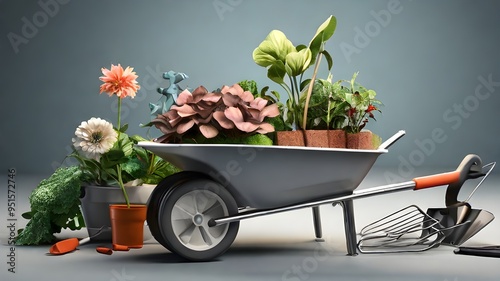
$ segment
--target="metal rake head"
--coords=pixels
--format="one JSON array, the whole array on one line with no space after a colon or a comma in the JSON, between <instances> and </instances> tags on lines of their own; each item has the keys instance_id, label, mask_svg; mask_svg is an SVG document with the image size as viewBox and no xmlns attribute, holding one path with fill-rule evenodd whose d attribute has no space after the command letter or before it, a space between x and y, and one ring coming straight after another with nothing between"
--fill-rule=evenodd
<instances>
[{"instance_id":1,"label":"metal rake head","mask_svg":"<svg viewBox=\"0 0 500 281\"><path fill-rule=\"evenodd\" d=\"M370 224L363 228L359 234L358 245L359 251L363 253L409 252L415 252L424 251L438 246L445 237L442 227L436 219L431 217L418 207L414 205L410 205Z\"/></svg>"}]
</instances>

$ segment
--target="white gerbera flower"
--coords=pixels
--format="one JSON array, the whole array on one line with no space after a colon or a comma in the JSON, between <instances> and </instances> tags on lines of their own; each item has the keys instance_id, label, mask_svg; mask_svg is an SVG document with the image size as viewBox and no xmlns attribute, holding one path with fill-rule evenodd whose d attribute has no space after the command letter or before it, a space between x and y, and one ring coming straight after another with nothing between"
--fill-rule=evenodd
<instances>
[{"instance_id":1,"label":"white gerbera flower","mask_svg":"<svg viewBox=\"0 0 500 281\"><path fill-rule=\"evenodd\" d=\"M82 122L75 132L76 138L72 138L73 145L77 150L81 150L88 159L89 157L98 161L101 155L109 151L117 140L117 132L113 128L112 124L100 118L92 117L90 120Z\"/></svg>"}]
</instances>

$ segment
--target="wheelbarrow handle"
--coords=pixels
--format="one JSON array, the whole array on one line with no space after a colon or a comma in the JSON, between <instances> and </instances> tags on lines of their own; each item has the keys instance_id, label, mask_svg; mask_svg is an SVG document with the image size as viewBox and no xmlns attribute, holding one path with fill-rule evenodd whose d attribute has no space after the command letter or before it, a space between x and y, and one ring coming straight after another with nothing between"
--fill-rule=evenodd
<instances>
[{"instance_id":1,"label":"wheelbarrow handle","mask_svg":"<svg viewBox=\"0 0 500 281\"><path fill-rule=\"evenodd\" d=\"M414 178L415 185L414 190L418 190L438 186L445 185L449 185L447 192L450 196L456 198L461 187L466 180L483 176L481 160L478 155L470 154L463 158L461 163L455 171L449 172Z\"/></svg>"},{"instance_id":2,"label":"wheelbarrow handle","mask_svg":"<svg viewBox=\"0 0 500 281\"><path fill-rule=\"evenodd\" d=\"M412 180L416 183L415 184L414 190L418 190L437 186L446 185L451 183L458 182L460 179L460 173L456 171L452 171L454 172L449 172L419 177L415 178Z\"/></svg>"}]
</instances>

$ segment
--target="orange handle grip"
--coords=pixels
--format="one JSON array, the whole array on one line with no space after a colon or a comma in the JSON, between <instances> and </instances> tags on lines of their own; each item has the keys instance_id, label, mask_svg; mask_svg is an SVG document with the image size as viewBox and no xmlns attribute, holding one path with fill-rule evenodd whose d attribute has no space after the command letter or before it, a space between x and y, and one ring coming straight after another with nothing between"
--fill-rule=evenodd
<instances>
[{"instance_id":1,"label":"orange handle grip","mask_svg":"<svg viewBox=\"0 0 500 281\"><path fill-rule=\"evenodd\" d=\"M458 182L460 179L460 172L458 171L453 171L455 172L451 172L432 175L414 178L413 181L415 182L415 186L414 190L418 190L437 186L450 184L453 183Z\"/></svg>"}]
</instances>

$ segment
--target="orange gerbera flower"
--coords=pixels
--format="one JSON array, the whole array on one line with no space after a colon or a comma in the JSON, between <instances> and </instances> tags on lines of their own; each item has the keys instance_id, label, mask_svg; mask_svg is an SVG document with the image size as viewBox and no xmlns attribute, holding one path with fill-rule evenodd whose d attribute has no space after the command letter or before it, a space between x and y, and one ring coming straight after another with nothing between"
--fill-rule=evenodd
<instances>
[{"instance_id":1,"label":"orange gerbera flower","mask_svg":"<svg viewBox=\"0 0 500 281\"><path fill-rule=\"evenodd\" d=\"M106 92L110 97L114 94L121 98L129 97L134 98L137 92L140 88L136 80L138 76L137 76L132 67L128 67L124 70L120 64L116 66L112 64L110 70L106 68L102 68L101 70L104 76L101 76L99 79L105 83L100 86L100 93Z\"/></svg>"}]
</instances>

